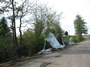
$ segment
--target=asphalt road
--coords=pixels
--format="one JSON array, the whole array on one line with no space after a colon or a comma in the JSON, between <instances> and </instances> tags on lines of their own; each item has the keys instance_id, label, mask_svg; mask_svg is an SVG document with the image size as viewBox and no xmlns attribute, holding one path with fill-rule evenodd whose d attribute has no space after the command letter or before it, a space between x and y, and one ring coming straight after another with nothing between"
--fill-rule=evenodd
<instances>
[{"instance_id":1,"label":"asphalt road","mask_svg":"<svg viewBox=\"0 0 90 67\"><path fill-rule=\"evenodd\" d=\"M55 52L56 53L49 54L39 58L32 60L21 66L18 67L90 67L90 39L89 39L85 41L78 44L79 45L72 46L63 50Z\"/></svg>"}]
</instances>

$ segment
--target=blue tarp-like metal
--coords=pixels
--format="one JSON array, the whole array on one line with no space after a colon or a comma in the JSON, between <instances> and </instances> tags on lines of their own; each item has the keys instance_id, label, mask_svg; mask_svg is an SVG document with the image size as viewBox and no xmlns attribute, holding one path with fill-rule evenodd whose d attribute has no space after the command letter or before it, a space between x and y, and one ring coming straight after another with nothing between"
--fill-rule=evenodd
<instances>
[{"instance_id":1,"label":"blue tarp-like metal","mask_svg":"<svg viewBox=\"0 0 90 67\"><path fill-rule=\"evenodd\" d=\"M49 33L49 35L45 38L45 42L48 41L53 48L64 48L66 46L64 45L60 45L60 44L56 38L53 33ZM44 43L44 45L45 45L45 44Z\"/></svg>"}]
</instances>

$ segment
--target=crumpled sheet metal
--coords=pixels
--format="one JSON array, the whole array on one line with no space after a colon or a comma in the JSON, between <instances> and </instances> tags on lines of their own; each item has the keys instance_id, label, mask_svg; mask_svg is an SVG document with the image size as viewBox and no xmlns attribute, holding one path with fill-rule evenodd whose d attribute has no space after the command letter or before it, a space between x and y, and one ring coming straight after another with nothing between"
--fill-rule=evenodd
<instances>
[{"instance_id":1,"label":"crumpled sheet metal","mask_svg":"<svg viewBox=\"0 0 90 67\"><path fill-rule=\"evenodd\" d=\"M49 33L49 35L45 38L46 42L47 40L53 48L64 48L66 46L64 45L60 45L60 44L56 38L53 33Z\"/></svg>"},{"instance_id":2,"label":"crumpled sheet metal","mask_svg":"<svg viewBox=\"0 0 90 67\"><path fill-rule=\"evenodd\" d=\"M40 55L41 54L47 54L52 53L52 48L48 48L50 49L45 49L47 50L44 49L37 53Z\"/></svg>"}]
</instances>

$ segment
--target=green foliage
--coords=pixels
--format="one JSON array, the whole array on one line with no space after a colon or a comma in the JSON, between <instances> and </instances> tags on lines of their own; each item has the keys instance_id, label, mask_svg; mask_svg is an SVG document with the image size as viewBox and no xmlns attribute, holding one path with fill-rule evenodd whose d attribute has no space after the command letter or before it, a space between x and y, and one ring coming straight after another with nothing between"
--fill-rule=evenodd
<instances>
[{"instance_id":1,"label":"green foliage","mask_svg":"<svg viewBox=\"0 0 90 67\"><path fill-rule=\"evenodd\" d=\"M63 41L61 39L62 34L62 30L60 26L60 22L61 14L59 15L54 11L52 11L52 9L47 7L46 5L41 6L43 5L38 5L40 6L36 6L38 7L38 12L36 7L36 10L35 8L36 11L34 11L33 15L34 13L34 17L35 25L34 23L35 30L34 28L35 35L39 37L43 30L46 30L44 32L45 36L49 36L47 35L51 32L55 35L59 42Z\"/></svg>"},{"instance_id":2,"label":"green foliage","mask_svg":"<svg viewBox=\"0 0 90 67\"><path fill-rule=\"evenodd\" d=\"M35 25L34 23L35 29L34 29L36 36L40 36L40 35L42 32L44 28L44 23L40 20L37 18L36 21Z\"/></svg>"},{"instance_id":3,"label":"green foliage","mask_svg":"<svg viewBox=\"0 0 90 67\"><path fill-rule=\"evenodd\" d=\"M70 41L68 40L72 37L71 36L67 36L66 38L64 35L63 39L66 41Z\"/></svg>"},{"instance_id":4,"label":"green foliage","mask_svg":"<svg viewBox=\"0 0 90 67\"><path fill-rule=\"evenodd\" d=\"M76 36L72 36L72 37L71 41L75 43L77 43L79 41Z\"/></svg>"},{"instance_id":5,"label":"green foliage","mask_svg":"<svg viewBox=\"0 0 90 67\"><path fill-rule=\"evenodd\" d=\"M85 22L84 21L80 15L77 15L75 21L74 19L74 24L76 33L78 40L82 40L83 39L82 34L87 34L87 28L85 24L87 23Z\"/></svg>"},{"instance_id":6,"label":"green foliage","mask_svg":"<svg viewBox=\"0 0 90 67\"><path fill-rule=\"evenodd\" d=\"M25 31L22 37L23 38L22 41L22 45L18 46L22 48L20 49L19 50L19 54L18 52L19 56L23 56L21 55L27 56L31 56L35 54L39 51L43 49L44 43L44 35L42 33L38 38L34 32L28 29L26 32ZM23 51L24 52L21 51L22 49Z\"/></svg>"},{"instance_id":7,"label":"green foliage","mask_svg":"<svg viewBox=\"0 0 90 67\"><path fill-rule=\"evenodd\" d=\"M36 7L35 11L36 9L36 12L34 12L34 18L33 16L34 20L35 23L34 24L34 29L30 30L29 28L26 32L23 33L22 38L22 44L15 44L17 42L13 40L17 40L16 36L15 38L16 34L15 29L16 29L14 25L13 27L14 24L15 26L15 17L13 13L12 17L13 16L12 26L13 35L10 34L10 30L7 24L7 22L4 17L0 22L0 34L2 34L0 37L0 62L4 62L9 61L15 59L14 57L17 56L17 57L26 56L32 56L36 54L38 52L43 49L44 45L44 39L45 37L46 36L51 32L55 35L59 42L61 43L62 41L61 36L62 38L62 33L63 33L61 28L60 25L60 21L59 23L60 16L56 14L56 12L51 11L51 9L46 7L46 5L44 8L40 6L38 8L38 12ZM46 48L47 48L51 47L49 43L47 41L47 45ZM42 31L46 29L45 28L47 28L46 31L46 33L45 31L43 35L42 32ZM20 35L18 38L18 43L20 42ZM25 12L27 15L26 11ZM44 35L45 33L45 36Z\"/></svg>"},{"instance_id":8,"label":"green foliage","mask_svg":"<svg viewBox=\"0 0 90 67\"><path fill-rule=\"evenodd\" d=\"M5 36L9 34L10 30L7 24L7 22L5 18L3 17L0 22L0 35Z\"/></svg>"},{"instance_id":9,"label":"green foliage","mask_svg":"<svg viewBox=\"0 0 90 67\"><path fill-rule=\"evenodd\" d=\"M68 37L64 37L62 38L66 41L68 41L76 43L81 42L83 40L79 40L78 41L77 36L66 36Z\"/></svg>"},{"instance_id":10,"label":"green foliage","mask_svg":"<svg viewBox=\"0 0 90 67\"><path fill-rule=\"evenodd\" d=\"M90 34L88 37L90 38Z\"/></svg>"},{"instance_id":11,"label":"green foliage","mask_svg":"<svg viewBox=\"0 0 90 67\"><path fill-rule=\"evenodd\" d=\"M4 43L2 39L0 37L0 62L1 62L6 59L5 56L5 52L6 54Z\"/></svg>"},{"instance_id":12,"label":"green foliage","mask_svg":"<svg viewBox=\"0 0 90 67\"><path fill-rule=\"evenodd\" d=\"M0 36L0 62L5 62L10 60L14 57L12 57L13 53L13 49L11 48L13 48L13 44L11 36L5 36L7 37Z\"/></svg>"},{"instance_id":13,"label":"green foliage","mask_svg":"<svg viewBox=\"0 0 90 67\"><path fill-rule=\"evenodd\" d=\"M77 43L81 42L85 39L79 40L77 38L77 36L73 36L72 38L72 42Z\"/></svg>"},{"instance_id":14,"label":"green foliage","mask_svg":"<svg viewBox=\"0 0 90 67\"><path fill-rule=\"evenodd\" d=\"M11 60L14 56L13 57L14 54L14 50L15 52L14 47L12 36L10 32L10 28L8 27L7 20L3 17L0 21L0 62L5 62Z\"/></svg>"}]
</instances>

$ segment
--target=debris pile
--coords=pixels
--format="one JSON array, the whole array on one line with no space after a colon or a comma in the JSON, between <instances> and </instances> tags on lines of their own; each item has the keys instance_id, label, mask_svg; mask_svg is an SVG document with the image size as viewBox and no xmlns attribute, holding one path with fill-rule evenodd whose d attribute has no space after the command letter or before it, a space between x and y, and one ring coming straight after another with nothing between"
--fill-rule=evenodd
<instances>
[{"instance_id":1,"label":"debris pile","mask_svg":"<svg viewBox=\"0 0 90 67\"><path fill-rule=\"evenodd\" d=\"M56 49L62 49L66 46L70 46L75 44L74 43L66 41L63 41L63 37L62 39L62 43L64 44L60 44L56 38L53 33L49 33L49 34L44 40L44 46L43 50L42 50L39 52L38 53L39 55L42 54L52 53L52 49L53 48ZM51 48L47 49L45 49L46 45L46 41L50 43L49 44L53 47Z\"/></svg>"}]
</instances>

